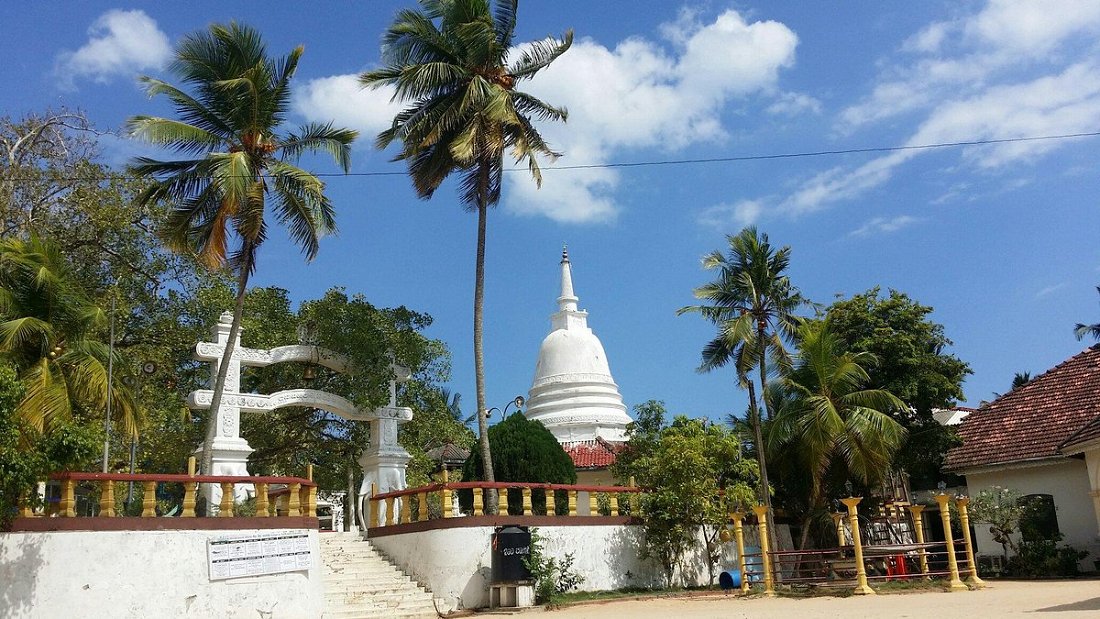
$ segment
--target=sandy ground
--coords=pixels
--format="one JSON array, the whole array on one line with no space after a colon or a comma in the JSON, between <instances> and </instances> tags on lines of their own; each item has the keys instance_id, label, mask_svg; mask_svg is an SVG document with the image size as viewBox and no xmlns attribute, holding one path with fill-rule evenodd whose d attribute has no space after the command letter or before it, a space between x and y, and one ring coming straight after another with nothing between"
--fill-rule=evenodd
<instances>
[{"instance_id":1,"label":"sandy ground","mask_svg":"<svg viewBox=\"0 0 1100 619\"><path fill-rule=\"evenodd\" d=\"M863 618L884 619L906 618L937 619L948 617L961 617L981 619L1029 615L1053 619L1100 618L1100 579L1038 582L997 582L982 590L951 593L932 592L896 593L844 598L820 597L809 598L741 599L734 597L708 597L634 600L576 606L545 613L547 619L643 617L682 619L719 617L748 619L834 617L849 619Z\"/></svg>"}]
</instances>

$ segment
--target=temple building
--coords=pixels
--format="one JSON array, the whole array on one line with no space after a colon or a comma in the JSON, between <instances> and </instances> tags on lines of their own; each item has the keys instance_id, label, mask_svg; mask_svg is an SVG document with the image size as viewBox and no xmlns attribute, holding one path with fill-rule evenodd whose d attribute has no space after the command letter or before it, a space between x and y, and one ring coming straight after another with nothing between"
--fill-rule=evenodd
<instances>
[{"instance_id":1,"label":"temple building","mask_svg":"<svg viewBox=\"0 0 1100 619\"><path fill-rule=\"evenodd\" d=\"M626 439L626 425L632 422L611 373L603 345L587 323L588 312L578 309L578 299L574 292L570 262L567 251L563 250L561 262L561 293L557 300L558 309L551 317L551 331L542 342L529 395L526 417L539 421L550 430L573 459L578 471L578 484L612 483L613 479L607 470Z\"/></svg>"}]
</instances>

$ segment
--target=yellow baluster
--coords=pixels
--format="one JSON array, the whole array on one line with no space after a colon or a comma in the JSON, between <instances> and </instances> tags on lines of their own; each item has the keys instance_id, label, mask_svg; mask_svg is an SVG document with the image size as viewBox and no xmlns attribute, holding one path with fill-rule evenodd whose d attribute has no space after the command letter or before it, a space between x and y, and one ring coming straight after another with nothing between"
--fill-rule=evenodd
<instances>
[{"instance_id":1,"label":"yellow baluster","mask_svg":"<svg viewBox=\"0 0 1100 619\"><path fill-rule=\"evenodd\" d=\"M568 490L568 516L573 517L577 517L577 499L578 499L576 490Z\"/></svg>"},{"instance_id":2,"label":"yellow baluster","mask_svg":"<svg viewBox=\"0 0 1100 619\"><path fill-rule=\"evenodd\" d=\"M268 485L267 483L255 483L256 499L256 504L255 517L269 517L269 508Z\"/></svg>"},{"instance_id":3,"label":"yellow baluster","mask_svg":"<svg viewBox=\"0 0 1100 619\"><path fill-rule=\"evenodd\" d=\"M775 595L774 584L768 538L767 506L759 505L752 508L757 517L758 521L758 533L760 541L765 587L764 595L770 597Z\"/></svg>"},{"instance_id":4,"label":"yellow baluster","mask_svg":"<svg viewBox=\"0 0 1100 619\"><path fill-rule=\"evenodd\" d=\"M234 487L234 482L221 482L222 498L218 515L221 517L233 517L235 504Z\"/></svg>"},{"instance_id":5,"label":"yellow baluster","mask_svg":"<svg viewBox=\"0 0 1100 619\"><path fill-rule=\"evenodd\" d=\"M301 512L300 497L301 484L296 482L288 484L288 491L287 514L289 517L299 516Z\"/></svg>"},{"instance_id":6,"label":"yellow baluster","mask_svg":"<svg viewBox=\"0 0 1100 619\"><path fill-rule=\"evenodd\" d=\"M30 492L26 492L21 495L19 503L19 517L28 518L34 517L34 513L31 505Z\"/></svg>"},{"instance_id":7,"label":"yellow baluster","mask_svg":"<svg viewBox=\"0 0 1100 619\"><path fill-rule=\"evenodd\" d=\"M926 550L923 546L925 542L922 518L922 513L925 508L925 505L910 505L909 509L912 515L914 531L917 543L921 545L918 552L920 568L925 580L929 579L928 574L928 560Z\"/></svg>"},{"instance_id":8,"label":"yellow baluster","mask_svg":"<svg viewBox=\"0 0 1100 619\"><path fill-rule=\"evenodd\" d=\"M875 594L875 591L869 587L866 574L866 570L863 558L862 545L858 519L858 505L861 501L863 497L848 497L840 500L847 508L853 543L857 573L857 586L852 592L856 594Z\"/></svg>"},{"instance_id":9,"label":"yellow baluster","mask_svg":"<svg viewBox=\"0 0 1100 619\"><path fill-rule=\"evenodd\" d=\"M61 517L75 517L75 511L74 482L70 479L64 479L61 484L61 488L62 492L59 507Z\"/></svg>"},{"instance_id":10,"label":"yellow baluster","mask_svg":"<svg viewBox=\"0 0 1100 619\"><path fill-rule=\"evenodd\" d=\"M395 511L394 510L394 505L395 497L390 497L385 499L385 503L384 526L397 524Z\"/></svg>"},{"instance_id":11,"label":"yellow baluster","mask_svg":"<svg viewBox=\"0 0 1100 619\"><path fill-rule=\"evenodd\" d=\"M484 503L482 489L478 488L472 489L473 499L473 515L485 515L484 507Z\"/></svg>"},{"instance_id":12,"label":"yellow baluster","mask_svg":"<svg viewBox=\"0 0 1100 619\"><path fill-rule=\"evenodd\" d=\"M609 493L610 509L610 515L614 515L616 516L621 515L620 513L618 493Z\"/></svg>"},{"instance_id":13,"label":"yellow baluster","mask_svg":"<svg viewBox=\"0 0 1100 619\"><path fill-rule=\"evenodd\" d=\"M596 516L600 515L598 509L598 494L595 492L588 492L589 502L589 516Z\"/></svg>"},{"instance_id":14,"label":"yellow baluster","mask_svg":"<svg viewBox=\"0 0 1100 619\"><path fill-rule=\"evenodd\" d=\"M636 517L640 515L640 495L636 492L632 492L629 496L631 516ZM631 476L628 483L628 487L632 488L636 488L635 478Z\"/></svg>"},{"instance_id":15,"label":"yellow baluster","mask_svg":"<svg viewBox=\"0 0 1100 619\"><path fill-rule=\"evenodd\" d=\"M142 501L143 510L141 516L142 518L156 517L156 481L145 481L143 484L143 503Z\"/></svg>"},{"instance_id":16,"label":"yellow baluster","mask_svg":"<svg viewBox=\"0 0 1100 619\"><path fill-rule=\"evenodd\" d=\"M747 570L747 565L744 548L743 521L745 514L740 511L735 511L729 515L733 521L735 541L738 555L738 562L741 578L740 589L743 595L749 593L750 585Z\"/></svg>"},{"instance_id":17,"label":"yellow baluster","mask_svg":"<svg viewBox=\"0 0 1100 619\"><path fill-rule=\"evenodd\" d=\"M532 497L532 493L531 488L525 486L522 490L523 515L529 516L533 514Z\"/></svg>"},{"instance_id":18,"label":"yellow baluster","mask_svg":"<svg viewBox=\"0 0 1100 619\"><path fill-rule=\"evenodd\" d=\"M838 540L838 547L842 547L845 546L845 530L843 522L843 514L839 512L836 512L831 514Z\"/></svg>"},{"instance_id":19,"label":"yellow baluster","mask_svg":"<svg viewBox=\"0 0 1100 619\"><path fill-rule=\"evenodd\" d=\"M951 530L950 513L950 497L945 494L938 494L933 496L934 500L938 503L943 526L950 577L949 590L954 591L968 590L966 586L960 579L954 545L953 535Z\"/></svg>"},{"instance_id":20,"label":"yellow baluster","mask_svg":"<svg viewBox=\"0 0 1100 619\"><path fill-rule=\"evenodd\" d=\"M446 476L444 479L444 484L440 490L441 512L442 518L446 519L454 517L453 508L453 497L452 490L446 486Z\"/></svg>"},{"instance_id":21,"label":"yellow baluster","mask_svg":"<svg viewBox=\"0 0 1100 619\"><path fill-rule=\"evenodd\" d=\"M102 517L116 517L115 505L114 482L110 480L101 480L100 513L98 514Z\"/></svg>"},{"instance_id":22,"label":"yellow baluster","mask_svg":"<svg viewBox=\"0 0 1100 619\"><path fill-rule=\"evenodd\" d=\"M195 517L195 507L196 501L197 483L188 481L183 484L184 488L184 494L181 517ZM194 456L190 456L188 460L187 468L188 470L187 474L192 477L195 475L196 461Z\"/></svg>"},{"instance_id":23,"label":"yellow baluster","mask_svg":"<svg viewBox=\"0 0 1100 619\"><path fill-rule=\"evenodd\" d=\"M556 516L556 491L552 489L547 489L545 492L546 516Z\"/></svg>"},{"instance_id":24,"label":"yellow baluster","mask_svg":"<svg viewBox=\"0 0 1100 619\"><path fill-rule=\"evenodd\" d=\"M377 486L372 482L370 490L370 496L367 501L368 511L368 528L374 528L379 526L378 512L379 508L378 501L374 498L377 494Z\"/></svg>"},{"instance_id":25,"label":"yellow baluster","mask_svg":"<svg viewBox=\"0 0 1100 619\"><path fill-rule=\"evenodd\" d=\"M400 523L405 524L411 522L411 495L405 495L399 499L400 501Z\"/></svg>"},{"instance_id":26,"label":"yellow baluster","mask_svg":"<svg viewBox=\"0 0 1100 619\"><path fill-rule=\"evenodd\" d=\"M969 527L968 505L970 501L970 497L960 497L956 499L956 504L959 510L960 521L963 533L964 546L968 564L968 569L969 575L968 582L976 588L982 588L985 584L983 580L979 578L977 567L974 556L972 542Z\"/></svg>"}]
</instances>

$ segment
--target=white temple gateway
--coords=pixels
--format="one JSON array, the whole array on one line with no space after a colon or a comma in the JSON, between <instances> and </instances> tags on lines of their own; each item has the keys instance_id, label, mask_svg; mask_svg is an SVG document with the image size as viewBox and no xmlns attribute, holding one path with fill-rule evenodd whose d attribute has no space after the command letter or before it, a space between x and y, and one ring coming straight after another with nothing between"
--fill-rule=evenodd
<instances>
[{"instance_id":1,"label":"white temple gateway","mask_svg":"<svg viewBox=\"0 0 1100 619\"><path fill-rule=\"evenodd\" d=\"M626 440L625 429L632 420L628 415L617 386L611 375L605 351L600 341L587 324L587 312L579 309L572 282L571 267L567 252L563 250L561 264L561 293L557 300L559 310L551 316L552 330L542 342L528 401L527 418L542 422L567 449L585 443L590 445L622 443Z\"/></svg>"}]
</instances>

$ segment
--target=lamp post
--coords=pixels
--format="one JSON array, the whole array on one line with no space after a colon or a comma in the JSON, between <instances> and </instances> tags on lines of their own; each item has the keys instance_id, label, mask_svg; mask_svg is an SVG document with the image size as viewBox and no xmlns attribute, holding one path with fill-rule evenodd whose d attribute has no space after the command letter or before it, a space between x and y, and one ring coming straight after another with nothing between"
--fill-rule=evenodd
<instances>
[{"instance_id":1,"label":"lamp post","mask_svg":"<svg viewBox=\"0 0 1100 619\"><path fill-rule=\"evenodd\" d=\"M526 401L523 396L516 396L515 398L507 403L502 410L497 407L493 407L486 410L484 412L486 419L491 418L493 410L494 411L500 412L503 420L506 416L509 407L514 405L517 410L523 407Z\"/></svg>"}]
</instances>

